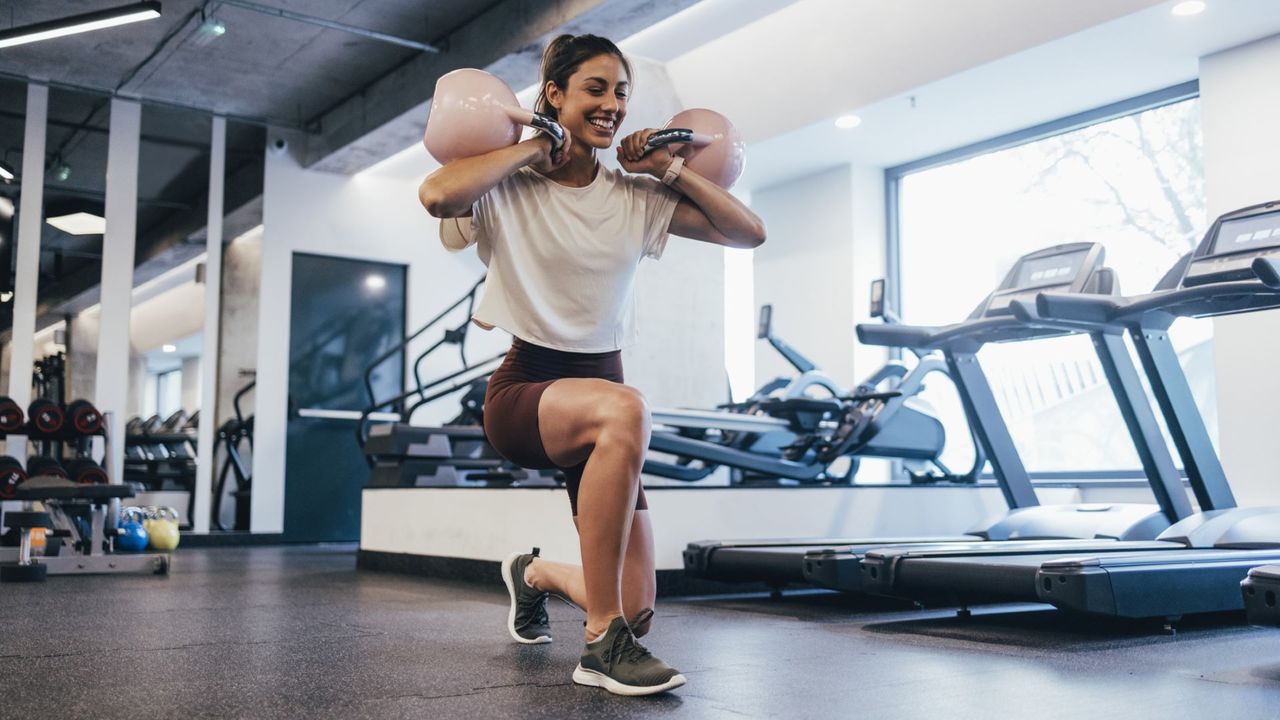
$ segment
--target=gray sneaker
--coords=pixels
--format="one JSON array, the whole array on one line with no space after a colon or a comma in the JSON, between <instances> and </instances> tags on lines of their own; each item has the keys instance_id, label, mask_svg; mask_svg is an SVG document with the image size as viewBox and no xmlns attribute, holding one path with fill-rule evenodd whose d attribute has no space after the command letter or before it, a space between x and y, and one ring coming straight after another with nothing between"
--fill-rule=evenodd
<instances>
[{"instance_id":1,"label":"gray sneaker","mask_svg":"<svg viewBox=\"0 0 1280 720\"><path fill-rule=\"evenodd\" d=\"M618 617L613 620L604 635L598 640L588 643L573 674L573 681L578 684L602 688L614 694L630 696L644 696L668 691L686 684L686 678L673 668L654 656L636 640L624 618Z\"/></svg>"},{"instance_id":2,"label":"gray sneaker","mask_svg":"<svg viewBox=\"0 0 1280 720\"><path fill-rule=\"evenodd\" d=\"M509 592L511 603L508 619L508 629L513 639L522 644L537 644L548 643L552 641L549 618L546 610L546 601L549 593L538 591L527 584L524 579L525 570L533 559L539 555L540 549L535 547L530 554L513 553L503 561L501 569L504 582Z\"/></svg>"}]
</instances>

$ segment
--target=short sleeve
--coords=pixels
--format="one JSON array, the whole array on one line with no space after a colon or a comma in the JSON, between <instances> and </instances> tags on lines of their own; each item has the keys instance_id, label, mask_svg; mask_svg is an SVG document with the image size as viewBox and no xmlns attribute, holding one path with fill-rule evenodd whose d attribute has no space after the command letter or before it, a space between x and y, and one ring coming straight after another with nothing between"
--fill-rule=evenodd
<instances>
[{"instance_id":1,"label":"short sleeve","mask_svg":"<svg viewBox=\"0 0 1280 720\"><path fill-rule=\"evenodd\" d=\"M459 252L466 249L476 242L477 238L472 223L472 217L449 217L439 219L439 234L442 245L450 252Z\"/></svg>"},{"instance_id":2,"label":"short sleeve","mask_svg":"<svg viewBox=\"0 0 1280 720\"><path fill-rule=\"evenodd\" d=\"M642 257L659 259L664 252L669 236L668 230L676 207L681 197L678 193L654 179L645 177L635 178L637 195L641 197L644 216L643 244Z\"/></svg>"}]
</instances>

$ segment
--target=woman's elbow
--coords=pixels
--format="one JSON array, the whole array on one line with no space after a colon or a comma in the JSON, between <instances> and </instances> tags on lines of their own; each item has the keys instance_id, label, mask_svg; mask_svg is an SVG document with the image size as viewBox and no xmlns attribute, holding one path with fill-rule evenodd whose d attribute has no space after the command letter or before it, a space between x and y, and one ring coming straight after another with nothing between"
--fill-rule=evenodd
<instances>
[{"instance_id":1,"label":"woman's elbow","mask_svg":"<svg viewBox=\"0 0 1280 720\"><path fill-rule=\"evenodd\" d=\"M745 247L752 249L757 248L764 244L767 238L767 230L763 220L757 219L751 230L745 239Z\"/></svg>"},{"instance_id":2,"label":"woman's elbow","mask_svg":"<svg viewBox=\"0 0 1280 720\"><path fill-rule=\"evenodd\" d=\"M440 187L429 179L420 185L418 192L418 199L426 211L434 217L441 218L454 217L461 214Z\"/></svg>"}]
</instances>

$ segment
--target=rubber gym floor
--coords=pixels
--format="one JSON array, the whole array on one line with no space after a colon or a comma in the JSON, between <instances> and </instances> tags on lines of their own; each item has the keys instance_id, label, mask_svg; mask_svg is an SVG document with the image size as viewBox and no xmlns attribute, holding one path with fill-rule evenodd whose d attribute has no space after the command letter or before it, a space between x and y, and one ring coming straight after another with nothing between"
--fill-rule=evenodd
<instances>
[{"instance_id":1,"label":"rubber gym floor","mask_svg":"<svg viewBox=\"0 0 1280 720\"><path fill-rule=\"evenodd\" d=\"M41 585L3 585L0 592L0 717L470 718L659 717L734 718L1133 718L1280 717L1280 632L1248 627L1237 617L1187 622L1172 636L1157 625L1126 626L1088 622L1031 606L980 608L967 620L950 611L860 606L836 594L802 592L774 599L762 594L660 600L656 629L645 644L685 672L689 685L664 696L628 700L571 684L570 675L580 649L581 613L557 601L549 606L557 641L547 646L520 646L511 642L504 627L507 599L500 580L486 585L355 570L355 547L347 546L180 549L171 576L56 577Z\"/></svg>"}]
</instances>

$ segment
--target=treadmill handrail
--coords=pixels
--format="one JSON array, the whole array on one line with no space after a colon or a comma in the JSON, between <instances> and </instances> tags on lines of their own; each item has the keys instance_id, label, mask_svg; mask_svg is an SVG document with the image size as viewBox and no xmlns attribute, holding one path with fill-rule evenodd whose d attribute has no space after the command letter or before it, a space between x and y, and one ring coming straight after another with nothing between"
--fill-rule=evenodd
<instances>
[{"instance_id":1,"label":"treadmill handrail","mask_svg":"<svg viewBox=\"0 0 1280 720\"><path fill-rule=\"evenodd\" d=\"M1041 293L1037 295L1036 308L1041 316L1048 319L1077 320L1102 323L1141 323L1144 317L1158 312L1174 316L1196 316L1179 309L1180 305L1193 301L1207 301L1243 296L1276 295L1280 290L1255 279L1251 280L1222 282L1155 292L1123 298L1111 296L1083 294Z\"/></svg>"},{"instance_id":2,"label":"treadmill handrail","mask_svg":"<svg viewBox=\"0 0 1280 720\"><path fill-rule=\"evenodd\" d=\"M922 326L891 324L859 323L856 327L857 336L860 342L865 345L901 348L922 348L927 346L931 338L945 326Z\"/></svg>"}]
</instances>

